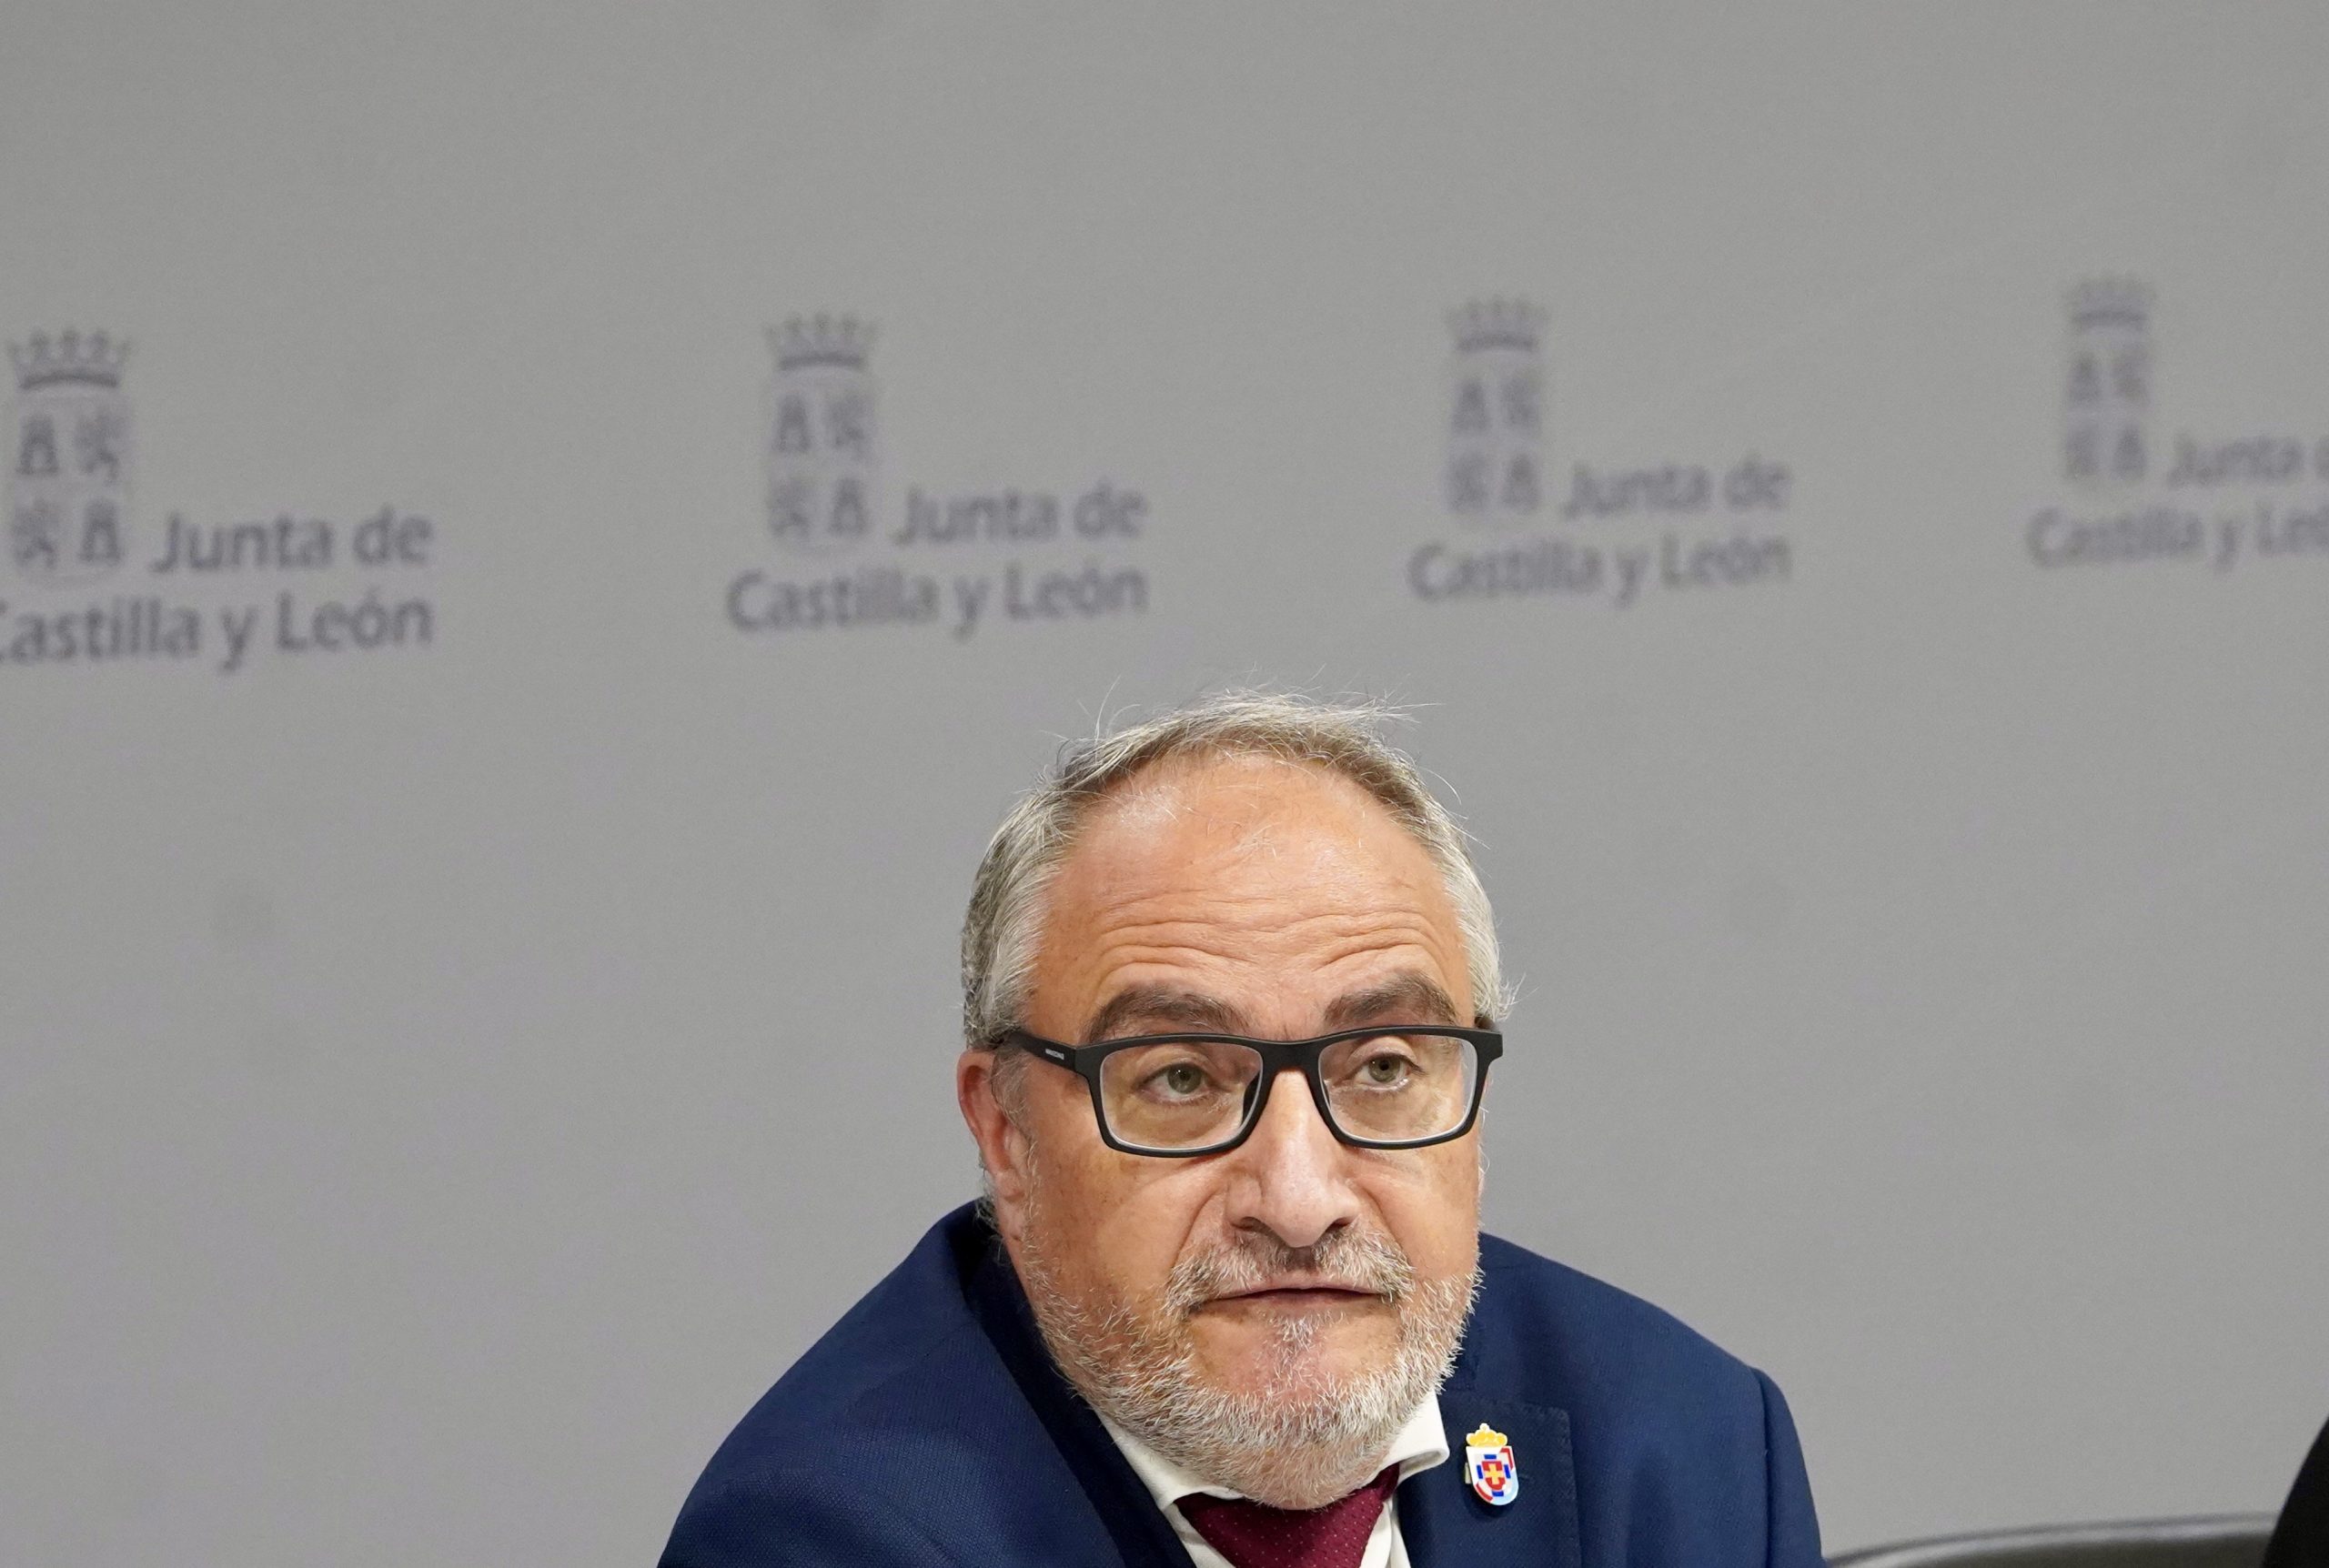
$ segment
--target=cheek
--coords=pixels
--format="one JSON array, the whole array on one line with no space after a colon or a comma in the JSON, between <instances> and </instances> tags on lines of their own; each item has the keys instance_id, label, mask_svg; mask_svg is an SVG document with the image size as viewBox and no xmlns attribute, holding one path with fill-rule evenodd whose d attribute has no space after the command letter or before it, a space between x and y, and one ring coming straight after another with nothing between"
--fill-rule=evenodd
<instances>
[{"instance_id":1,"label":"cheek","mask_svg":"<svg viewBox=\"0 0 2329 1568\"><path fill-rule=\"evenodd\" d=\"M1375 1184L1375 1195L1383 1221L1421 1275L1437 1280L1467 1274L1477 1260L1480 1187L1477 1143L1470 1138L1423 1152L1427 1159Z\"/></svg>"},{"instance_id":2,"label":"cheek","mask_svg":"<svg viewBox=\"0 0 2329 1568\"><path fill-rule=\"evenodd\" d=\"M1143 1160L1109 1150L1095 1144L1060 1173L1065 1178L1059 1210L1077 1250L1079 1268L1116 1300L1145 1303L1159 1297L1174 1267L1185 1254L1204 1217L1215 1182L1184 1162Z\"/></svg>"},{"instance_id":3,"label":"cheek","mask_svg":"<svg viewBox=\"0 0 2329 1568\"><path fill-rule=\"evenodd\" d=\"M1189 1231L1189 1215L1169 1189L1152 1184L1126 1193L1110 1206L1095 1231L1095 1253L1118 1293L1142 1301L1151 1301L1161 1295L1174 1266L1180 1260Z\"/></svg>"}]
</instances>

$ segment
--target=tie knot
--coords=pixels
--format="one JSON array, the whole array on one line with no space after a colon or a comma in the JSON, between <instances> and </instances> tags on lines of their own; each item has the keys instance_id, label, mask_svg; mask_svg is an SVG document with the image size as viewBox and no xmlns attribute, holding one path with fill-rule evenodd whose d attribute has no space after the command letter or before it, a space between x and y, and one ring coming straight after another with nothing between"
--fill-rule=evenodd
<instances>
[{"instance_id":1,"label":"tie knot","mask_svg":"<svg viewBox=\"0 0 2329 1568\"><path fill-rule=\"evenodd\" d=\"M1334 1503L1314 1510L1285 1510L1243 1499L1225 1499L1199 1493L1179 1498L1177 1505L1196 1531L1235 1568L1358 1568L1373 1528L1397 1483L1398 1466L1387 1466L1369 1483Z\"/></svg>"}]
</instances>

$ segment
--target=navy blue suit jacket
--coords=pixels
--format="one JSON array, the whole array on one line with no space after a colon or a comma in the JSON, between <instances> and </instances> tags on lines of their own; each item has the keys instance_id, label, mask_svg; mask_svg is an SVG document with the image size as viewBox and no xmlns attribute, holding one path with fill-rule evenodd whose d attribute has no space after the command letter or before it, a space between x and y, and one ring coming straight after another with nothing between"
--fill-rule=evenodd
<instances>
[{"instance_id":1,"label":"navy blue suit jacket","mask_svg":"<svg viewBox=\"0 0 2329 1568\"><path fill-rule=\"evenodd\" d=\"M1044 1350L1013 1273L991 1230L967 1207L948 1216L777 1382L720 1448L680 1513L662 1567L970 1568L995 1564L1111 1564L1190 1568L1170 1523ZM1539 1564L1575 1568L1820 1568L1818 1533L1805 1471L1786 1403L1769 1381L1646 1302L1508 1243L1482 1237L1483 1290L1440 1401L1452 1461L1411 1477L1398 1491L1398 1524L1416 1568ZM1464 1477L1464 1434L1484 1422L1508 1437L1521 1484L1515 1501L1499 1508L1479 1502Z\"/></svg>"}]
</instances>

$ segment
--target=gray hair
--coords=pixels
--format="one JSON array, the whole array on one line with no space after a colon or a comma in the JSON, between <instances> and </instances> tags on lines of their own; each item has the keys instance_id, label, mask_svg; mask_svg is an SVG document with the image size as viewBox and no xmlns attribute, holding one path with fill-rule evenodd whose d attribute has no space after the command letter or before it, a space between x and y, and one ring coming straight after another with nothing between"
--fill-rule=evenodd
<instances>
[{"instance_id":1,"label":"gray hair","mask_svg":"<svg viewBox=\"0 0 2329 1568\"><path fill-rule=\"evenodd\" d=\"M1023 1021L1047 890L1094 806L1114 788L1150 765L1182 757L1257 757L1319 766L1364 788L1412 836L1438 869L1456 913L1467 956L1473 1013L1483 1024L1504 1017L1512 1002L1502 979L1492 911L1463 831L1408 758L1379 739L1378 727L1403 715L1383 704L1355 702L1326 703L1278 693L1242 690L1215 694L1154 719L1065 747L1050 772L1013 805L995 831L975 876L961 942L965 1044L983 1046Z\"/></svg>"}]
</instances>

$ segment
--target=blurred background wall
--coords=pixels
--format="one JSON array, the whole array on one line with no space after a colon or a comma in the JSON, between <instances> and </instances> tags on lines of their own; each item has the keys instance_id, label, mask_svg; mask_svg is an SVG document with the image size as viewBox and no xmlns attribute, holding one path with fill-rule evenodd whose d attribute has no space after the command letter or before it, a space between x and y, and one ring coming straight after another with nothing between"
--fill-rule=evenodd
<instances>
[{"instance_id":1,"label":"blurred background wall","mask_svg":"<svg viewBox=\"0 0 2329 1568\"><path fill-rule=\"evenodd\" d=\"M959 909L986 832L1063 735L1225 681L1367 690L1419 706L1409 742L1468 815L1525 992L1491 1109L1490 1227L1655 1299L1775 1375L1795 1402L1831 1545L2016 1521L2273 1507L2328 1402L2328 822L2329 377L2327 13L2314 5L1404 6L14 3L0 58L0 334L14 347L0 645L0 1559L117 1564L646 1563L711 1446L785 1364L974 1182L951 1097Z\"/></svg>"}]
</instances>

